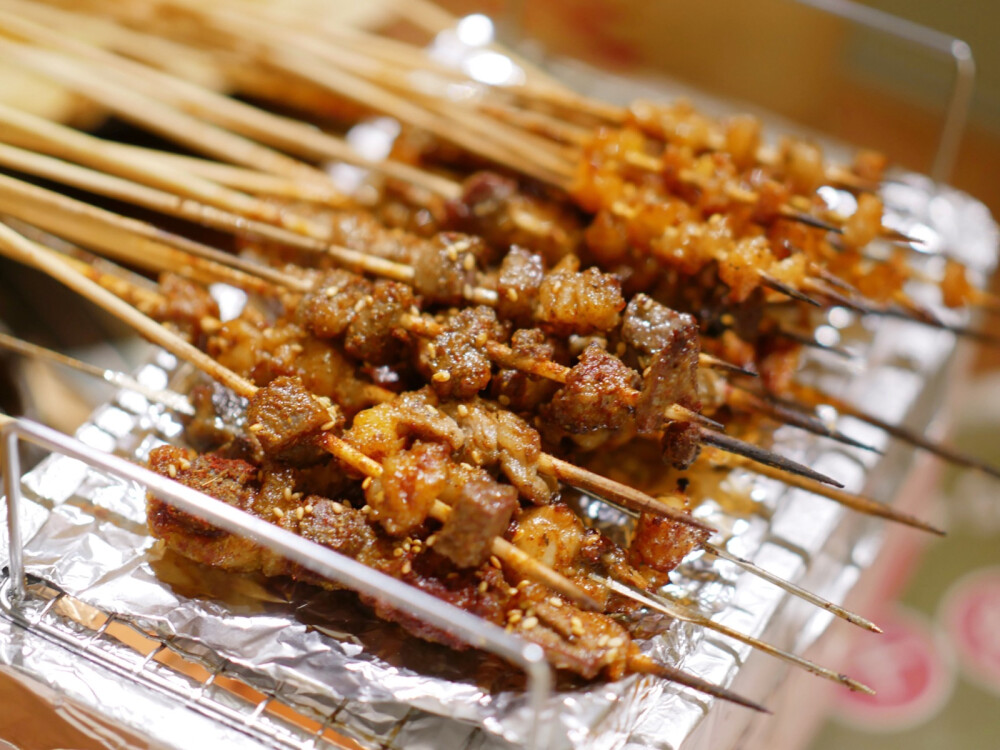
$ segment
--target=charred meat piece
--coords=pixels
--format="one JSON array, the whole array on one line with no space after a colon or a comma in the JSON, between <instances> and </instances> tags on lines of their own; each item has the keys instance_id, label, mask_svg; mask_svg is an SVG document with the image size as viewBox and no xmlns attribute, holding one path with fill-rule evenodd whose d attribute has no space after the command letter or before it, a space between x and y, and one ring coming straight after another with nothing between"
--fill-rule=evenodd
<instances>
[{"instance_id":1,"label":"charred meat piece","mask_svg":"<svg viewBox=\"0 0 1000 750\"><path fill-rule=\"evenodd\" d=\"M477 172L465 180L461 197L447 205L449 225L456 229L482 236L490 246L502 252L515 245L528 247L543 254L551 263L566 255L575 253L579 243L580 227L576 212L569 206L550 200L539 200L520 189L516 181L491 172Z\"/></svg>"},{"instance_id":2,"label":"charred meat piece","mask_svg":"<svg viewBox=\"0 0 1000 750\"><path fill-rule=\"evenodd\" d=\"M268 554L258 545L219 529L196 517L174 508L150 494L147 498L147 522L152 535L163 540L178 553L190 559L227 570L245 572L260 568L261 555ZM151 451L148 461L149 468L159 474L173 478L188 486L206 493L234 507L251 513L259 488L256 482L257 467L243 460L219 458L211 455L194 456L187 451L173 446L160 446Z\"/></svg>"},{"instance_id":3,"label":"charred meat piece","mask_svg":"<svg viewBox=\"0 0 1000 750\"><path fill-rule=\"evenodd\" d=\"M701 428L694 423L681 421L669 421L664 426L660 438L660 443L665 461L674 467L682 470L687 468L693 463L700 453L701 447L700 442Z\"/></svg>"},{"instance_id":4,"label":"charred meat piece","mask_svg":"<svg viewBox=\"0 0 1000 750\"><path fill-rule=\"evenodd\" d=\"M574 333L582 335L609 330L617 325L620 311L625 307L619 280L592 267L582 272L565 267L555 269L547 275L540 286L535 318L541 326L554 334L563 335Z\"/></svg>"},{"instance_id":5,"label":"charred meat piece","mask_svg":"<svg viewBox=\"0 0 1000 750\"><path fill-rule=\"evenodd\" d=\"M487 561L491 553L494 537L503 535L518 504L518 493L512 486L499 484L482 471L482 476L465 481L457 492L457 499L453 502L451 515L437 534L434 551L447 557L460 567L477 567Z\"/></svg>"},{"instance_id":6,"label":"charred meat piece","mask_svg":"<svg viewBox=\"0 0 1000 750\"><path fill-rule=\"evenodd\" d=\"M458 305L465 299L476 282L476 258L482 242L479 238L457 233L440 233L431 240L416 246L412 262L415 274L413 284L415 289L429 304Z\"/></svg>"},{"instance_id":7,"label":"charred meat piece","mask_svg":"<svg viewBox=\"0 0 1000 750\"><path fill-rule=\"evenodd\" d=\"M203 338L202 320L206 318L217 319L219 315L219 307L205 287L172 273L163 273L159 280L159 289L163 302L156 310L152 310L150 314L157 320L171 323L192 342L198 343Z\"/></svg>"},{"instance_id":8,"label":"charred meat piece","mask_svg":"<svg viewBox=\"0 0 1000 750\"><path fill-rule=\"evenodd\" d=\"M548 417L561 428L572 434L584 434L601 430L618 430L627 424L633 415L635 405L626 400L624 393L638 388L640 381L637 373L594 343L589 346L580 357L579 361L571 370L566 383L555 395L547 411Z\"/></svg>"},{"instance_id":9,"label":"charred meat piece","mask_svg":"<svg viewBox=\"0 0 1000 750\"><path fill-rule=\"evenodd\" d=\"M696 320L690 315L673 310L661 304L645 294L640 294L634 296L627 306L621 326L621 334L624 341L645 356L651 356L667 347L677 334L689 338L697 338L698 332Z\"/></svg>"},{"instance_id":10,"label":"charred meat piece","mask_svg":"<svg viewBox=\"0 0 1000 750\"><path fill-rule=\"evenodd\" d=\"M688 316L687 325L671 329L662 348L652 358L652 363L644 370L643 385L636 411L636 423L639 434L647 436L655 435L664 425L667 409L674 404L696 411L700 410L701 405L698 396L698 367L700 348L697 333L697 328Z\"/></svg>"},{"instance_id":11,"label":"charred meat piece","mask_svg":"<svg viewBox=\"0 0 1000 750\"><path fill-rule=\"evenodd\" d=\"M236 394L232 391L214 383L200 383L191 388L188 398L195 410L195 414L185 426L185 436L189 444L200 452L217 449L240 438L244 431L246 400Z\"/></svg>"},{"instance_id":12,"label":"charred meat piece","mask_svg":"<svg viewBox=\"0 0 1000 750\"><path fill-rule=\"evenodd\" d=\"M362 411L355 418L350 428L344 432L343 438L372 459L378 461L403 449L412 440L447 443L453 452L462 447L465 437L458 424L449 416L437 408L437 400L432 391L424 390L406 393L392 400Z\"/></svg>"},{"instance_id":13,"label":"charred meat piece","mask_svg":"<svg viewBox=\"0 0 1000 750\"><path fill-rule=\"evenodd\" d=\"M372 293L373 283L355 274L341 270L327 272L317 284L317 290L304 295L298 306L296 316L299 323L319 338L337 338L343 335L354 318L354 308Z\"/></svg>"},{"instance_id":14,"label":"charred meat piece","mask_svg":"<svg viewBox=\"0 0 1000 750\"><path fill-rule=\"evenodd\" d=\"M500 317L522 327L532 325L534 320L534 311L540 288L545 277L545 268L541 256L518 247L513 247L505 256L501 264L497 287L498 299L497 310Z\"/></svg>"},{"instance_id":15,"label":"charred meat piece","mask_svg":"<svg viewBox=\"0 0 1000 750\"><path fill-rule=\"evenodd\" d=\"M643 513L637 523L633 539L629 548L628 561L638 568L648 567L662 574L668 573L678 566L683 558L707 540L709 533L659 516Z\"/></svg>"},{"instance_id":16,"label":"charred meat piece","mask_svg":"<svg viewBox=\"0 0 1000 750\"><path fill-rule=\"evenodd\" d=\"M466 438L460 458L474 465L491 468L497 466L524 497L536 504L549 503L558 488L538 473L537 467L541 452L541 440L536 430L514 414L506 410L497 408L486 402L476 400L465 403L447 404L444 408L456 420Z\"/></svg>"},{"instance_id":17,"label":"charred meat piece","mask_svg":"<svg viewBox=\"0 0 1000 750\"><path fill-rule=\"evenodd\" d=\"M502 368L493 376L493 395L511 411L519 413L536 411L541 405L549 401L559 386L550 380L530 375L519 370ZM555 347L540 329L519 329L511 336L510 347L516 357L522 357L540 361L555 361Z\"/></svg>"},{"instance_id":18,"label":"charred meat piece","mask_svg":"<svg viewBox=\"0 0 1000 750\"><path fill-rule=\"evenodd\" d=\"M265 453L273 459L285 461L292 464L306 464L317 460L325 454L316 444L316 439L325 432L340 426L343 420L332 407L325 407L318 402L297 377L279 377L253 395L247 410L248 430L256 437Z\"/></svg>"},{"instance_id":19,"label":"charred meat piece","mask_svg":"<svg viewBox=\"0 0 1000 750\"><path fill-rule=\"evenodd\" d=\"M364 296L352 308L353 316L346 330L344 349L350 355L364 362L376 365L396 364L409 347L409 336L400 328L400 317L417 303L411 287L396 282L381 280L372 285L371 293Z\"/></svg>"},{"instance_id":20,"label":"charred meat piece","mask_svg":"<svg viewBox=\"0 0 1000 750\"><path fill-rule=\"evenodd\" d=\"M424 523L434 502L445 489L448 481L451 462L449 448L439 443L416 442L413 447L384 457L382 461L383 472L368 483L365 492L366 500L373 511L372 518L380 522L387 533L394 536L405 536Z\"/></svg>"},{"instance_id":21,"label":"charred meat piece","mask_svg":"<svg viewBox=\"0 0 1000 750\"><path fill-rule=\"evenodd\" d=\"M444 331L421 345L418 368L428 377L436 393L442 398L469 399L488 386L492 376L492 363L483 348L488 341L502 341L506 336L506 328L497 321L495 312L489 307L466 308L448 317Z\"/></svg>"}]
</instances>

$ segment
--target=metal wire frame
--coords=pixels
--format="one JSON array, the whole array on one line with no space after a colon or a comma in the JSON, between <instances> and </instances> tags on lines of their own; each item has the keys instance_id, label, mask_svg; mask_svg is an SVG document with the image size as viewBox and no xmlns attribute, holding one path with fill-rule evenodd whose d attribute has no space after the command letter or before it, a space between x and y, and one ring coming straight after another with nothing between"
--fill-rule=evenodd
<instances>
[{"instance_id":1,"label":"metal wire frame","mask_svg":"<svg viewBox=\"0 0 1000 750\"><path fill-rule=\"evenodd\" d=\"M1 431L4 488L7 500L7 530L9 545L9 583L5 592L10 612L23 622L27 618L19 610L27 595L20 513L22 502L19 444L23 440L140 484L168 504L222 529L263 545L312 572L413 614L469 645L492 653L521 668L527 676L527 698L534 717L528 747L542 747L546 740L546 723L542 714L552 690L553 675L542 648L452 605L321 545L303 538L117 456L100 451L52 429L31 421L22 419L10 422Z\"/></svg>"},{"instance_id":2,"label":"metal wire frame","mask_svg":"<svg viewBox=\"0 0 1000 750\"><path fill-rule=\"evenodd\" d=\"M969 113L974 85L976 68L971 48L967 42L951 35L852 0L791 0L791 1L901 40L934 55L949 58L955 65L955 77L948 99L937 145L928 175L937 182L947 182L952 174ZM525 0L506 0L501 16L503 34L515 44L524 37L523 31L526 6Z\"/></svg>"}]
</instances>

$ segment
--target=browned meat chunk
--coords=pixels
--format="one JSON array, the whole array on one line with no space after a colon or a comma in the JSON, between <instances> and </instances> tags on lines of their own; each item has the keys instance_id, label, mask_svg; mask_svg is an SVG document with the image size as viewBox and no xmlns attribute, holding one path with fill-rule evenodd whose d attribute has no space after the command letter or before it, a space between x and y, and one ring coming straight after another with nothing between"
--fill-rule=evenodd
<instances>
[{"instance_id":1,"label":"browned meat chunk","mask_svg":"<svg viewBox=\"0 0 1000 750\"><path fill-rule=\"evenodd\" d=\"M452 507L451 515L438 532L434 550L450 559L460 567L480 566L490 557L494 537L503 535L518 504L518 493L512 486L499 484L487 475L464 482L458 492L458 496Z\"/></svg>"},{"instance_id":2,"label":"browned meat chunk","mask_svg":"<svg viewBox=\"0 0 1000 750\"><path fill-rule=\"evenodd\" d=\"M515 369L502 369L493 376L493 392L508 409L516 413L533 412L542 404L547 402L558 388L557 384L550 380L530 375ZM540 329L518 329L511 338L510 346L515 356L542 361L555 360L555 348Z\"/></svg>"},{"instance_id":3,"label":"browned meat chunk","mask_svg":"<svg viewBox=\"0 0 1000 750\"><path fill-rule=\"evenodd\" d=\"M442 398L470 399L489 384L492 374L492 363L483 348L488 341L499 341L505 338L505 328L497 322L495 313L491 308L481 307L466 308L448 318L444 331L431 340L425 342L421 348L418 363L419 369L429 378L436 393Z\"/></svg>"},{"instance_id":4,"label":"browned meat chunk","mask_svg":"<svg viewBox=\"0 0 1000 750\"><path fill-rule=\"evenodd\" d=\"M317 447L316 440L324 432L339 426L343 422L332 407L326 408L317 401L297 377L279 377L266 386L258 390L251 399L247 411L248 429L257 439L266 454L272 458L294 464L302 464L314 461L323 455L322 449Z\"/></svg>"},{"instance_id":5,"label":"browned meat chunk","mask_svg":"<svg viewBox=\"0 0 1000 750\"><path fill-rule=\"evenodd\" d=\"M659 516L643 513L638 521L628 557L630 563L637 567L647 566L660 573L669 573L693 550L708 539L709 533Z\"/></svg>"},{"instance_id":6,"label":"browned meat chunk","mask_svg":"<svg viewBox=\"0 0 1000 750\"><path fill-rule=\"evenodd\" d=\"M581 273L567 269L557 269L548 274L540 286L536 314L539 325L554 333L564 335L575 333L583 335L612 329L618 323L619 313L625 306L620 283L615 277L603 273L592 267Z\"/></svg>"},{"instance_id":7,"label":"browned meat chunk","mask_svg":"<svg viewBox=\"0 0 1000 750\"><path fill-rule=\"evenodd\" d=\"M213 383L196 385L189 391L188 398L195 410L195 414L185 426L185 438L192 447L199 451L213 450L230 443L238 438L242 433L240 426L244 421L246 401L228 389Z\"/></svg>"},{"instance_id":8,"label":"browned meat chunk","mask_svg":"<svg viewBox=\"0 0 1000 750\"><path fill-rule=\"evenodd\" d=\"M700 347L695 324L690 319L689 324L672 330L670 337L662 349L653 356L651 365L644 371L642 392L636 409L636 425L640 434L648 436L656 434L662 427L667 416L666 412L674 403L697 412L701 406L698 396L698 367Z\"/></svg>"},{"instance_id":9,"label":"browned meat chunk","mask_svg":"<svg viewBox=\"0 0 1000 750\"><path fill-rule=\"evenodd\" d=\"M449 404L445 407L461 427L466 439L462 452L462 459L477 466L492 467L498 465L505 475L524 497L537 504L543 504L549 502L557 489L537 473L537 466L541 453L541 440L536 430L514 414L481 401L477 400L467 403Z\"/></svg>"},{"instance_id":10,"label":"browned meat chunk","mask_svg":"<svg viewBox=\"0 0 1000 750\"><path fill-rule=\"evenodd\" d=\"M342 336L354 318L356 306L372 293L372 284L367 280L350 272L337 270L327 273L318 285L317 290L303 296L297 311L297 320L316 336L322 338L334 338Z\"/></svg>"},{"instance_id":11,"label":"browned meat chunk","mask_svg":"<svg viewBox=\"0 0 1000 750\"><path fill-rule=\"evenodd\" d=\"M671 309L657 302L647 295L641 293L634 296L627 306L622 323L621 334L624 341L644 355L650 356L655 354L668 346L677 334L688 337L697 336L697 323L692 316Z\"/></svg>"},{"instance_id":12,"label":"browned meat chunk","mask_svg":"<svg viewBox=\"0 0 1000 750\"><path fill-rule=\"evenodd\" d=\"M448 479L450 464L450 449L443 444L416 442L412 448L385 457L382 461L383 472L368 483L365 493L368 504L373 510L372 519L379 521L386 532L394 536L403 536L413 531L425 521L434 502L445 489Z\"/></svg>"},{"instance_id":13,"label":"browned meat chunk","mask_svg":"<svg viewBox=\"0 0 1000 750\"><path fill-rule=\"evenodd\" d=\"M462 447L465 437L458 425L452 418L437 408L437 400L432 392L426 390L404 394L390 401L376 406L359 413L343 437L364 454L378 461L404 448L410 440L417 439L428 441L447 443L453 451Z\"/></svg>"},{"instance_id":14,"label":"browned meat chunk","mask_svg":"<svg viewBox=\"0 0 1000 750\"><path fill-rule=\"evenodd\" d=\"M519 327L532 326L534 319L534 309L545 274L542 257L515 246L505 256L501 265L497 287L498 299L497 312L502 319L509 320Z\"/></svg>"},{"instance_id":15,"label":"browned meat chunk","mask_svg":"<svg viewBox=\"0 0 1000 750\"><path fill-rule=\"evenodd\" d=\"M413 283L415 289L429 304L459 305L467 296L476 283L476 256L481 239L456 233L440 233L432 240L415 247L416 251L411 261L415 272Z\"/></svg>"},{"instance_id":16,"label":"browned meat chunk","mask_svg":"<svg viewBox=\"0 0 1000 750\"><path fill-rule=\"evenodd\" d=\"M700 454L700 427L694 423L681 421L670 421L664 425L660 440L664 460L676 468L682 470L688 468Z\"/></svg>"},{"instance_id":17,"label":"browned meat chunk","mask_svg":"<svg viewBox=\"0 0 1000 750\"><path fill-rule=\"evenodd\" d=\"M448 224L459 230L482 236L490 246L502 252L515 244L541 252L551 263L568 254L575 253L579 243L580 229L578 217L571 207L550 200L542 201L520 190L516 181L490 172L480 172L472 175L465 181L461 198L448 204Z\"/></svg>"},{"instance_id":18,"label":"browned meat chunk","mask_svg":"<svg viewBox=\"0 0 1000 750\"><path fill-rule=\"evenodd\" d=\"M232 571L250 571L258 569L262 550L258 545L224 531L167 504L150 494L147 499L147 518L150 532L180 554L195 561ZM150 469L164 476L168 476L188 486L206 493L230 505L245 511L251 511L258 491L256 483L257 467L242 460L224 459L209 455L195 457L186 451L172 446L160 446L151 451L148 462Z\"/></svg>"},{"instance_id":19,"label":"browned meat chunk","mask_svg":"<svg viewBox=\"0 0 1000 750\"><path fill-rule=\"evenodd\" d=\"M204 318L218 319L219 313L218 305L205 287L172 273L163 273L159 280L159 290L164 301L157 309L151 311L151 316L160 321L173 323L179 331L192 341L197 342L202 336L202 322Z\"/></svg>"},{"instance_id":20,"label":"browned meat chunk","mask_svg":"<svg viewBox=\"0 0 1000 750\"><path fill-rule=\"evenodd\" d=\"M561 428L572 434L583 434L607 429L614 430L621 429L632 417L635 405L625 393L636 390L640 382L638 374L596 344L591 344L581 355L578 363L571 370L566 383L554 396L547 412L549 417Z\"/></svg>"},{"instance_id":21,"label":"browned meat chunk","mask_svg":"<svg viewBox=\"0 0 1000 750\"><path fill-rule=\"evenodd\" d=\"M417 301L410 287L396 282L381 280L374 283L371 293L359 300L352 309L354 314L347 329L344 344L345 351L350 355L365 362L376 365L395 364L402 358L409 345L409 336L400 326L400 319Z\"/></svg>"}]
</instances>

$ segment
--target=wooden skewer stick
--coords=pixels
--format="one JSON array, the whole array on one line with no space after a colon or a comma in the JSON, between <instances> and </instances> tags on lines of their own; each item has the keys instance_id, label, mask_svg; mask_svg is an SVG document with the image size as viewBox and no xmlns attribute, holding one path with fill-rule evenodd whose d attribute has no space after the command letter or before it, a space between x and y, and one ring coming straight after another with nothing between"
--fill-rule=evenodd
<instances>
[{"instance_id":1,"label":"wooden skewer stick","mask_svg":"<svg viewBox=\"0 0 1000 750\"><path fill-rule=\"evenodd\" d=\"M104 72L112 71L120 83L107 82L117 90L140 90L145 96L156 97L159 104L177 115L158 122L159 132L166 137L187 145L204 154L208 149L188 142L190 131L184 124L193 117L201 118L240 135L305 158L343 161L410 184L446 198L455 198L461 194L461 187L454 182L403 163L365 158L341 139L294 119L267 112L198 85L113 54L12 14L0 14L0 26L28 39L54 47L82 59L100 63ZM324 173L300 162L285 158L278 161L266 158L266 149L256 153L264 158L256 161L244 154L247 142L215 133L217 137L211 143L219 158L273 174L329 183ZM147 35L154 42L160 37Z\"/></svg>"},{"instance_id":2,"label":"wooden skewer stick","mask_svg":"<svg viewBox=\"0 0 1000 750\"><path fill-rule=\"evenodd\" d=\"M710 532L715 532L712 527L640 491L577 466L571 463L544 453L539 456L539 469L566 484L581 490L592 493L631 510L664 516L689 526Z\"/></svg>"},{"instance_id":3,"label":"wooden skewer stick","mask_svg":"<svg viewBox=\"0 0 1000 750\"><path fill-rule=\"evenodd\" d=\"M848 687L852 691L874 696L875 691L860 682L760 640L744 634L681 605L667 596L647 593L627 584L591 573L590 578L603 584L617 593L635 600L675 619L691 623L714 631L776 657L816 675Z\"/></svg>"},{"instance_id":4,"label":"wooden skewer stick","mask_svg":"<svg viewBox=\"0 0 1000 750\"><path fill-rule=\"evenodd\" d=\"M705 550L722 559L735 564L785 590L797 597L809 602L826 610L838 617L872 632L881 633L882 629L869 620L784 579L749 561L733 554L718 545L706 542L702 546Z\"/></svg>"},{"instance_id":5,"label":"wooden skewer stick","mask_svg":"<svg viewBox=\"0 0 1000 750\"><path fill-rule=\"evenodd\" d=\"M773 419L854 447L880 454L883 453L878 448L852 438L838 430L829 427L816 417L774 402L737 386L729 385L726 394L726 403L737 409L754 413L761 413Z\"/></svg>"},{"instance_id":6,"label":"wooden skewer stick","mask_svg":"<svg viewBox=\"0 0 1000 750\"><path fill-rule=\"evenodd\" d=\"M785 478L781 472L769 466L752 463L747 459L740 457L727 457L719 462L743 468L756 474L781 481L789 485L827 498L863 514L879 517L940 536L945 536L944 531L925 521L864 496L853 494L842 489L827 486L819 482L804 477L792 476Z\"/></svg>"},{"instance_id":7,"label":"wooden skewer stick","mask_svg":"<svg viewBox=\"0 0 1000 750\"><path fill-rule=\"evenodd\" d=\"M136 146L121 144L118 148L124 153L137 155L229 188L251 194L315 203L336 208L343 208L351 204L352 199L328 183L299 179L293 179L238 167L219 162Z\"/></svg>"},{"instance_id":8,"label":"wooden skewer stick","mask_svg":"<svg viewBox=\"0 0 1000 750\"><path fill-rule=\"evenodd\" d=\"M281 226L311 236L321 235L322 227L289 211L156 160L150 159L137 152L124 153L123 147L12 108L0 105L0 135L5 141L99 170L103 174L114 175L171 194L171 203L176 204L185 198L261 221ZM95 184L101 181L94 177Z\"/></svg>"},{"instance_id":9,"label":"wooden skewer stick","mask_svg":"<svg viewBox=\"0 0 1000 750\"><path fill-rule=\"evenodd\" d=\"M0 210L40 227L54 234L147 269L157 271L168 269L204 283L222 281L256 293L271 294L275 285L292 289L305 290L312 287L301 279L242 259L134 219L127 218L68 197L0 174ZM0 163L4 163L4 147L0 144Z\"/></svg>"},{"instance_id":10,"label":"wooden skewer stick","mask_svg":"<svg viewBox=\"0 0 1000 750\"><path fill-rule=\"evenodd\" d=\"M899 318L974 339L990 345L1000 345L1000 335L990 331L976 329L961 325L947 323L934 316L915 309L905 309L900 306L880 306L853 293L841 293L826 283L813 278L807 278L803 283L807 290L827 297L832 303L866 315L874 315Z\"/></svg>"},{"instance_id":11,"label":"wooden skewer stick","mask_svg":"<svg viewBox=\"0 0 1000 750\"><path fill-rule=\"evenodd\" d=\"M21 236L5 225L0 224L0 245L6 255L38 269L90 300L137 330L140 334L206 373L242 397L251 398L259 390L254 384L220 364L206 354L63 263L58 254ZM556 591L583 607L600 611L600 606L591 596L567 579L529 556L509 552L508 545L494 543L494 554L520 573L531 577L544 585L559 583ZM328 433L323 442L333 455L369 476L376 476L382 472L381 466L346 442Z\"/></svg>"},{"instance_id":12,"label":"wooden skewer stick","mask_svg":"<svg viewBox=\"0 0 1000 750\"><path fill-rule=\"evenodd\" d=\"M851 405L847 402L817 388L795 385L796 391L815 405L828 404L839 412L873 425L892 436L958 465L981 471L1000 480L1000 468L979 459L967 455L948 446L937 443L914 431L900 425L893 424ZM798 402L774 396L767 396L787 407L802 411L805 407Z\"/></svg>"},{"instance_id":13,"label":"wooden skewer stick","mask_svg":"<svg viewBox=\"0 0 1000 750\"><path fill-rule=\"evenodd\" d=\"M323 173L276 151L186 114L151 97L116 83L114 79L102 75L91 66L59 54L1 40L0 50L6 59L68 87L77 93L111 110L124 119L153 132L176 141L195 151L252 168L289 176L304 174L314 179Z\"/></svg>"},{"instance_id":14,"label":"wooden skewer stick","mask_svg":"<svg viewBox=\"0 0 1000 750\"><path fill-rule=\"evenodd\" d=\"M627 668L633 673L653 675L688 687L711 696L749 708L760 713L771 714L770 710L760 704L743 697L731 691L673 667L659 663L647 655L639 653L630 653L627 659Z\"/></svg>"},{"instance_id":15,"label":"wooden skewer stick","mask_svg":"<svg viewBox=\"0 0 1000 750\"><path fill-rule=\"evenodd\" d=\"M61 181L75 180L71 184L87 185L86 189L109 195L203 225L238 235L249 235L309 251L330 255L340 264L351 269L411 284L415 274L412 267L328 243L321 239L305 235L190 200L185 200L132 183L123 182L108 175L63 165L57 170L49 163L46 167L48 174ZM473 288L471 300L481 304L496 304L496 294L493 290ZM42 170L41 161L22 159L21 164ZM213 249L203 246L203 251L194 251L195 244L184 247L195 253ZM261 270L258 275L277 273L272 270ZM301 281L291 282L291 288L297 288ZM220 260L228 255L216 250ZM161 239L167 239L167 235L158 230ZM235 265L241 261L230 260L229 265Z\"/></svg>"},{"instance_id":16,"label":"wooden skewer stick","mask_svg":"<svg viewBox=\"0 0 1000 750\"><path fill-rule=\"evenodd\" d=\"M260 25L247 16L201 6L200 11L206 20L231 33L237 33L267 50L267 61L278 68L334 93L378 110L402 122L424 130L494 162L512 166L536 179L551 183L554 179L549 170L533 162L508 146L457 127L447 119L344 68L330 64L326 48L321 42L319 51L308 40L265 24Z\"/></svg>"},{"instance_id":17,"label":"wooden skewer stick","mask_svg":"<svg viewBox=\"0 0 1000 750\"><path fill-rule=\"evenodd\" d=\"M98 378L116 387L136 392L153 402L160 404L175 412L189 416L194 415L194 409L185 397L173 391L150 388L125 373L100 367L0 332L0 347L17 353L23 356L44 359Z\"/></svg>"}]
</instances>

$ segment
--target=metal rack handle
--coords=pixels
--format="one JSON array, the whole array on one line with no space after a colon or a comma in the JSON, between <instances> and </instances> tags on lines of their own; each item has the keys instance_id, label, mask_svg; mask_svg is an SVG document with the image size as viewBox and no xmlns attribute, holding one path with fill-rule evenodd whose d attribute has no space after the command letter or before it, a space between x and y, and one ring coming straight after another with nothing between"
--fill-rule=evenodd
<instances>
[{"instance_id":1,"label":"metal rack handle","mask_svg":"<svg viewBox=\"0 0 1000 750\"><path fill-rule=\"evenodd\" d=\"M225 530L266 546L312 572L416 615L467 644L490 652L520 667L527 675L529 705L534 714L529 747L542 747L547 735L543 712L551 693L553 681L552 671L540 646L508 633L499 627L388 575L374 570L353 559L237 509L219 500L180 484L117 456L95 449L57 431L34 422L22 419L9 422L0 431L3 444L4 487L7 499L7 529L9 545L10 596L13 607L26 597L23 539L20 526L21 480L18 446L22 440L75 459L141 485L170 505Z\"/></svg>"},{"instance_id":2,"label":"metal rack handle","mask_svg":"<svg viewBox=\"0 0 1000 750\"><path fill-rule=\"evenodd\" d=\"M971 47L963 40L923 25L852 0L794 0L801 4L896 38L936 54L950 57L955 65L955 76L939 138L936 152L928 175L937 182L947 182L953 171L970 108L976 69Z\"/></svg>"}]
</instances>

